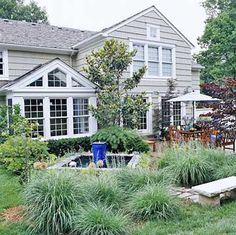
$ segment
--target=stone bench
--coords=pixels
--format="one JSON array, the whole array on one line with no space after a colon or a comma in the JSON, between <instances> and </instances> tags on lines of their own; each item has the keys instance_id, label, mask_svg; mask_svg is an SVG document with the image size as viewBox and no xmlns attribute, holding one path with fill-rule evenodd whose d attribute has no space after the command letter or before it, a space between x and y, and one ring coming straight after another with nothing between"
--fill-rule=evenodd
<instances>
[{"instance_id":1,"label":"stone bench","mask_svg":"<svg viewBox=\"0 0 236 235\"><path fill-rule=\"evenodd\" d=\"M220 194L226 193L229 192L231 197L232 197L236 198L236 176L231 176L233 177L229 177L222 179L218 180L192 187L192 189L193 191L198 193L199 195L199 203L203 205L217 206L220 205Z\"/></svg>"}]
</instances>

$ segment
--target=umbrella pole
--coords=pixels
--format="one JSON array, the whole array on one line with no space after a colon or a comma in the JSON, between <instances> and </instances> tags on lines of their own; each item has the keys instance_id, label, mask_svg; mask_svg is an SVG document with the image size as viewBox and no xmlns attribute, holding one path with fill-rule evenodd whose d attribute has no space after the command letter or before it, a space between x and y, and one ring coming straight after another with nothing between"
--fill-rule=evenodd
<instances>
[{"instance_id":1,"label":"umbrella pole","mask_svg":"<svg viewBox=\"0 0 236 235\"><path fill-rule=\"evenodd\" d=\"M192 104L193 108L193 125L195 122L195 102L194 100Z\"/></svg>"}]
</instances>

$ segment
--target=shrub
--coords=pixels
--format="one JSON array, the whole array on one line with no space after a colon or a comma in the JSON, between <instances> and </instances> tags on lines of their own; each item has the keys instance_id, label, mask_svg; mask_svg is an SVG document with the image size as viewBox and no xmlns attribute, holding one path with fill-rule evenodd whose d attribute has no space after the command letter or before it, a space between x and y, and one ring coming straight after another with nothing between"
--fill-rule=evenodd
<instances>
[{"instance_id":1,"label":"shrub","mask_svg":"<svg viewBox=\"0 0 236 235\"><path fill-rule=\"evenodd\" d=\"M77 204L78 196L79 192L78 181L74 174L68 171L62 172L57 172L51 171L35 177L34 177L28 185L26 186L24 194L27 209L26 213L26 217L28 221L32 226L29 227L33 234L35 232L40 232L48 234L55 234L55 235L67 233L67 232L71 231L72 223L72 218L74 211Z\"/></svg>"},{"instance_id":2,"label":"shrub","mask_svg":"<svg viewBox=\"0 0 236 235\"><path fill-rule=\"evenodd\" d=\"M172 197L162 185L149 185L144 188L136 192L132 195L131 199L128 204L128 209L130 213L135 219L140 220L148 220L163 219L167 219L175 216L179 211L179 202L175 199L177 198Z\"/></svg>"},{"instance_id":3,"label":"shrub","mask_svg":"<svg viewBox=\"0 0 236 235\"><path fill-rule=\"evenodd\" d=\"M76 234L87 235L93 235L97 234L106 235L123 235L128 234L127 229L128 221L127 223L127 218L119 212L113 212L111 208L100 205L88 205L87 207L81 208L77 211L78 213L74 218L74 230Z\"/></svg>"},{"instance_id":4,"label":"shrub","mask_svg":"<svg viewBox=\"0 0 236 235\"><path fill-rule=\"evenodd\" d=\"M136 191L142 188L148 184L156 184L162 182L169 181L168 176L164 170L154 171L146 169L124 169L115 173L115 177L117 178L118 184L125 192L131 192Z\"/></svg>"},{"instance_id":5,"label":"shrub","mask_svg":"<svg viewBox=\"0 0 236 235\"><path fill-rule=\"evenodd\" d=\"M66 153L71 152L78 152L82 150L87 151L91 150L90 137L82 137L80 138L69 138L54 140L49 140L48 143L49 152L56 155L57 156L64 156Z\"/></svg>"},{"instance_id":6,"label":"shrub","mask_svg":"<svg viewBox=\"0 0 236 235\"><path fill-rule=\"evenodd\" d=\"M122 204L123 200L123 194L122 190L118 187L117 183L114 177L111 177L111 175L103 174L99 175L101 176L92 176L92 175L83 180L81 187L82 188L81 195L82 202L93 202L94 200L98 201L98 202L109 206L111 205L117 208L118 207Z\"/></svg>"},{"instance_id":7,"label":"shrub","mask_svg":"<svg viewBox=\"0 0 236 235\"><path fill-rule=\"evenodd\" d=\"M232 176L236 176L236 164L235 162L231 164L225 164L220 167L219 166L216 170L215 168L214 175L214 179L219 179L228 177Z\"/></svg>"},{"instance_id":8,"label":"shrub","mask_svg":"<svg viewBox=\"0 0 236 235\"><path fill-rule=\"evenodd\" d=\"M22 174L23 179L27 173L27 171L31 168L32 168L33 163L37 161L47 161L54 157L48 153L47 143L37 140L33 140L30 138L23 137L19 136L10 136L5 143L1 144L0 149L0 161L3 162L7 169L12 172Z\"/></svg>"},{"instance_id":9,"label":"shrub","mask_svg":"<svg viewBox=\"0 0 236 235\"><path fill-rule=\"evenodd\" d=\"M135 131L129 129L123 128L116 126L112 126L114 127L105 128L100 130L94 135L91 137L92 142L99 141L103 141L107 143L108 151L115 152L113 153L122 152L132 153L133 151L142 152L147 152L149 151L149 147L144 141L140 135Z\"/></svg>"}]
</instances>

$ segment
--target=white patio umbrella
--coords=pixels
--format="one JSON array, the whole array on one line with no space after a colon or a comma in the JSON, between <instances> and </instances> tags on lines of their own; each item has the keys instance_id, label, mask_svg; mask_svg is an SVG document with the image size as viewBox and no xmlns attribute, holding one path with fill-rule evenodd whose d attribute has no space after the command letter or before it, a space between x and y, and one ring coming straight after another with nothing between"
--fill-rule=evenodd
<instances>
[{"instance_id":1,"label":"white patio umbrella","mask_svg":"<svg viewBox=\"0 0 236 235\"><path fill-rule=\"evenodd\" d=\"M193 92L185 94L175 98L173 98L167 101L170 102L188 102L188 101L192 102L193 106L193 118L195 121L195 102L200 101L219 101L219 99L215 98L210 97L212 96L205 95L200 93L200 91L193 91Z\"/></svg>"}]
</instances>

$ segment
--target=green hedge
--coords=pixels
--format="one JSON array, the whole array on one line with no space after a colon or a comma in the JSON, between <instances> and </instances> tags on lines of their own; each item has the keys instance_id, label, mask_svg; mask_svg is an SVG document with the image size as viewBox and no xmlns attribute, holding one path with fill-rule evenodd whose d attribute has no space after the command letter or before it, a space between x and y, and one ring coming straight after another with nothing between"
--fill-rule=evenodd
<instances>
[{"instance_id":1,"label":"green hedge","mask_svg":"<svg viewBox=\"0 0 236 235\"><path fill-rule=\"evenodd\" d=\"M48 143L49 153L55 154L57 156L64 156L66 153L71 152L77 152L81 150L86 151L92 150L91 149L90 137L81 137L79 138L68 138L56 140L51 140L47 141Z\"/></svg>"},{"instance_id":2,"label":"green hedge","mask_svg":"<svg viewBox=\"0 0 236 235\"><path fill-rule=\"evenodd\" d=\"M92 142L101 141L103 141L107 143L107 150L114 153L122 152L131 153L135 151L142 153L143 152L147 152L149 151L149 147L147 143L145 143L143 138L142 137L137 131L117 126L112 126L112 127L101 129L97 131L97 133L92 136L91 139Z\"/></svg>"}]
</instances>

